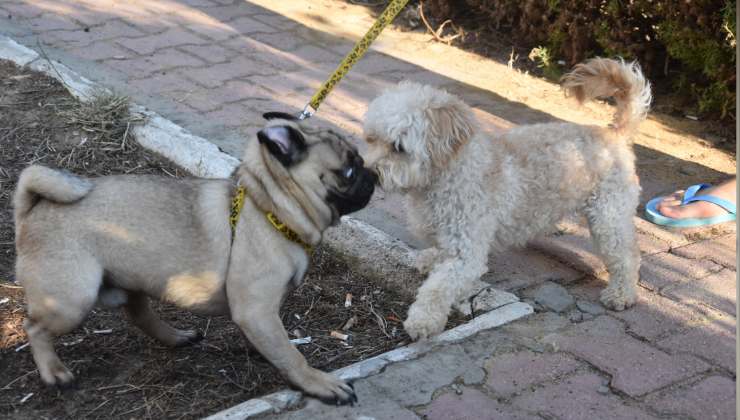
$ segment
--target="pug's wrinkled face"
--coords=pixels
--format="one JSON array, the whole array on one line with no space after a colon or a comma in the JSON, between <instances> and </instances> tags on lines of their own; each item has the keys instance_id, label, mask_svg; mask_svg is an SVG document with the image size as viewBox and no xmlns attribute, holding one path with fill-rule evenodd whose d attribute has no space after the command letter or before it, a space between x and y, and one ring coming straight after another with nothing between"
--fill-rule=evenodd
<instances>
[{"instance_id":1,"label":"pug's wrinkled face","mask_svg":"<svg viewBox=\"0 0 740 420\"><path fill-rule=\"evenodd\" d=\"M292 181L299 185L313 206L319 209L323 206L330 216L330 224L336 224L341 216L357 211L365 207L372 196L377 179L375 174L364 166L364 161L355 147L341 135L330 129L315 127L288 114L271 112L263 115L269 122L257 135L259 141L281 167L273 169L286 171Z\"/></svg>"}]
</instances>

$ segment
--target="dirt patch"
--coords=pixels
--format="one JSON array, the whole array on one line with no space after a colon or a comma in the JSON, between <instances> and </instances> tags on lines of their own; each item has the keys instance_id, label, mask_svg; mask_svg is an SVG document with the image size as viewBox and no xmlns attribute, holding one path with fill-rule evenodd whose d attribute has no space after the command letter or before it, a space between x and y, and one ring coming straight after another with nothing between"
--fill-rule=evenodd
<instances>
[{"instance_id":1,"label":"dirt patch","mask_svg":"<svg viewBox=\"0 0 740 420\"><path fill-rule=\"evenodd\" d=\"M0 236L0 415L5 418L194 418L209 414L243 401L287 386L276 370L247 344L237 327L226 317L199 317L166 304L154 305L162 318L179 328L196 328L206 333L204 341L189 347L173 349L162 346L129 324L120 310L95 309L79 329L56 340L59 355L78 377L78 390L62 391L42 386L28 347L22 325L24 313L23 290L11 280L14 257L12 210L10 200L19 171L30 163L40 163L89 176L130 173L180 177L186 175L163 159L143 151L127 134L127 117L116 113L112 108L93 118L104 107L83 108L53 79L0 61ZM403 345L408 341L401 324L411 298L379 287L327 252L320 249L313 256L313 264L305 282L288 297L280 313L291 338L311 337L312 342L297 346L312 366L325 370L333 370ZM349 338L345 341L332 337L330 332L345 327ZM352 295L352 306L344 306L348 294ZM458 324L464 320L455 318L449 326Z\"/></svg>"}]
</instances>

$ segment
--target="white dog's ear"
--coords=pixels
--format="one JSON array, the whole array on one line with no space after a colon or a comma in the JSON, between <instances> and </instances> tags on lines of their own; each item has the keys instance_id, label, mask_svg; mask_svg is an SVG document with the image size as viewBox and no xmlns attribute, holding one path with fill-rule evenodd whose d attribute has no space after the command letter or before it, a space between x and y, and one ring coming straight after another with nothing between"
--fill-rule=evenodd
<instances>
[{"instance_id":1,"label":"white dog's ear","mask_svg":"<svg viewBox=\"0 0 740 420\"><path fill-rule=\"evenodd\" d=\"M430 137L427 141L431 158L434 164L438 166L445 166L458 153L461 148L467 144L475 133L477 125L471 109L460 100L447 103L443 106L426 109L427 117L430 123Z\"/></svg>"}]
</instances>

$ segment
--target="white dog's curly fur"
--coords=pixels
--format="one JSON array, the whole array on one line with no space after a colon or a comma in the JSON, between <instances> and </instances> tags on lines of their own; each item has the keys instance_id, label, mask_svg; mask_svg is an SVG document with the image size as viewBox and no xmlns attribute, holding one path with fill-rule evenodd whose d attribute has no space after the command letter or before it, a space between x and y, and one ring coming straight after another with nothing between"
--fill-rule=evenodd
<instances>
[{"instance_id":1,"label":"white dog's curly fur","mask_svg":"<svg viewBox=\"0 0 740 420\"><path fill-rule=\"evenodd\" d=\"M413 339L424 338L442 331L452 304L465 295L469 286L487 270L488 250L501 251L511 246L523 245L535 235L549 231L564 217L576 212L586 216L594 242L610 273L609 286L601 293L601 300L609 308L621 310L635 303L639 261L633 221L640 191L630 139L647 113L651 99L650 87L636 63L597 58L581 64L563 78L563 88L582 102L597 97L613 96L618 104L613 124L607 128L566 123L552 123L521 126L493 138L481 132L469 107L453 95L429 86L403 82L372 101L365 116L364 132L369 148L366 159L379 175L384 190L406 192L410 197L409 217L416 232L431 241L434 246L421 252L416 263L421 272L430 274L419 290L403 326Z\"/></svg>"}]
</instances>

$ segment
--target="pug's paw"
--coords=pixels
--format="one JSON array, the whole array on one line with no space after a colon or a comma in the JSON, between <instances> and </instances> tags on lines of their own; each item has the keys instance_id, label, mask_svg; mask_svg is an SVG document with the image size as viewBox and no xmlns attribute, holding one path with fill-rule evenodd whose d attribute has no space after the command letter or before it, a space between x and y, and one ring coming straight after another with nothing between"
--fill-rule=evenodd
<instances>
[{"instance_id":1,"label":"pug's paw","mask_svg":"<svg viewBox=\"0 0 740 420\"><path fill-rule=\"evenodd\" d=\"M306 393L317 398L325 403L335 405L343 405L347 404L354 405L358 400L354 388L352 384L330 374L312 368L308 368L308 372L299 380L295 381L298 386Z\"/></svg>"}]
</instances>

